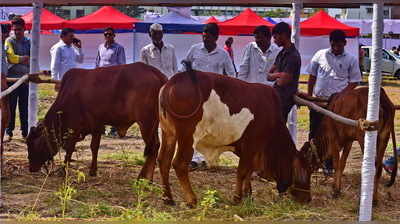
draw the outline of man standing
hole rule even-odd
[[[217,46],[217,42],[219,35],[219,26],[215,23],[209,23],[204,26],[202,38],[204,42],[193,45],[190,49],[187,55],[185,60],[192,63],[192,68],[199,71],[207,72],[211,72],[221,74],[225,73],[231,77],[235,77],[235,73],[232,62],[227,52],[223,49]],[[190,164],[190,169],[193,170],[206,165],[205,162],[204,157],[195,150],[192,160]]]
[[[126,58],[125,54],[124,47],[119,44],[115,42],[115,33],[113,28],[109,27],[104,30],[104,32],[105,42],[99,45],[96,59],[95,66],[96,68],[100,67],[104,67],[116,65],[126,64]]]
[[[66,72],[71,69],[77,67],[77,63],[83,63],[84,56],[81,49],[82,45],[80,40],[74,37],[74,30],[70,28],[64,28],[61,32],[60,37],[60,41],[51,47],[50,51],[51,57],[51,64],[50,66],[52,78],[56,80],[61,80]],[[55,90],[58,91],[60,87],[60,83],[55,85]]]
[[[236,74],[237,74],[237,71],[234,60],[234,55],[232,46],[234,41],[232,37],[229,37],[225,42],[224,49],[229,55],[232,61],[233,66]]]
[[[288,115],[290,111],[294,104],[293,96],[297,93],[298,83],[300,73],[301,63],[301,58],[299,53],[295,46],[291,41],[291,27],[286,23],[282,22],[275,25],[272,31],[273,38],[278,46],[283,48],[279,53],[276,58],[275,62],[269,72],[270,73],[267,77],[267,81],[275,81],[273,86],[276,90],[281,100],[281,105],[283,118],[285,123],[286,123]]]
[[[238,78],[244,81],[252,83],[260,83],[272,86],[273,82],[268,81],[265,74],[269,72],[279,52],[279,48],[274,45],[271,45],[271,32],[267,26],[258,26],[254,31],[255,42],[252,42],[247,45],[244,54],[242,63],[239,68],[239,73]]]
[[[142,62],[157,68],[169,78],[171,78],[177,71],[177,59],[175,53],[175,48],[171,45],[163,42],[163,28],[161,24],[154,23],[150,26],[149,35],[152,41],[152,43],[142,48],[140,56]]]
[[[24,75],[29,73],[30,47],[30,39],[24,36],[25,28],[25,21],[20,17],[14,17],[11,23],[11,27],[14,32],[15,36],[8,38],[5,42],[5,48],[9,65],[7,77],[12,78],[20,78]],[[22,138],[26,138],[28,131],[28,107],[29,87],[28,83],[24,83],[21,85],[9,95],[10,108],[11,114],[10,121],[6,132],[9,137],[8,141],[11,140],[13,136],[13,131],[15,127],[16,107],[18,102]],[[8,83],[8,86],[10,86],[14,83]]]
[[[310,74],[308,82],[308,95],[327,99],[331,98],[334,94],[339,94],[355,88],[362,79],[357,58],[345,52],[346,38],[344,31],[340,30],[335,30],[330,33],[330,37],[329,37],[331,48],[319,50],[313,57],[308,68],[308,74]],[[310,128],[309,139],[314,138],[317,134],[318,129],[323,117],[323,115],[313,110],[310,110]],[[333,172],[332,160],[328,160],[323,164],[325,165],[324,172],[327,175],[331,175]]]
[[[125,54],[124,47],[119,44],[115,42],[115,33],[113,28],[109,27],[104,30],[104,32],[105,42],[101,44],[98,48],[98,50],[95,65],[96,68],[100,67],[104,67],[116,65],[126,64],[126,58]],[[117,130],[113,127],[111,127],[110,132],[107,134],[112,137],[116,137],[117,135]]]
[[[217,42],[219,35],[219,26],[215,23],[209,23],[204,26],[202,38],[204,42],[193,45],[190,49],[187,55],[185,60],[191,62],[193,69],[205,72],[211,72],[221,74],[225,74],[235,78],[235,72],[233,66],[232,61],[227,52],[223,49],[217,46]]]

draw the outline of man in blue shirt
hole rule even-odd
[[[126,64],[126,58],[125,54],[124,47],[119,44],[115,42],[115,33],[113,28],[109,27],[104,30],[104,32],[105,42],[101,44],[98,48],[98,50],[95,65],[96,68],[100,67],[104,67],[117,65]],[[110,132],[107,134],[111,137],[115,137],[117,136],[117,132],[115,128],[111,126]]]

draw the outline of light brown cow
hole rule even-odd
[[[191,207],[196,205],[196,197],[189,182],[188,171],[188,166],[195,148],[204,155],[209,165],[214,165],[219,155],[226,151],[231,151],[240,157],[234,198],[234,202],[239,202],[243,195],[251,195],[251,174],[255,171],[261,171],[260,175],[267,178],[273,178],[277,183],[278,192],[285,192],[292,184],[291,194],[299,201],[311,201],[310,188],[310,171],[306,169],[307,165],[305,158],[297,150],[283,121],[279,98],[274,89],[266,85],[246,83],[240,80],[221,75],[191,70],[188,64],[188,72],[178,73],[167,82],[160,92],[160,124],[162,131],[162,142],[158,159],[166,203],[174,203],[169,183],[169,173],[177,142],[178,146],[176,154],[172,164],[182,187],[187,204]]]
[[[352,147],[353,141],[358,141],[363,152],[364,148],[364,136],[365,132],[361,131],[358,127],[351,127],[340,123],[326,116],[324,116],[319,129],[317,137],[312,142],[314,143],[306,142],[303,146],[301,151],[307,154],[310,160],[310,164],[314,170],[320,168],[324,160],[328,158],[333,158],[333,162],[335,170],[335,179],[333,187],[333,196],[338,197],[340,193],[342,182],[341,178],[346,165],[346,161]],[[396,146],[394,126],[395,107],[383,89],[381,88],[379,118],[379,126],[377,143],[376,166],[376,171],[374,187],[374,203],[377,203],[377,196],[378,183],[382,173],[382,162],[384,155],[391,134],[392,136],[393,146]],[[367,113],[368,95],[368,87],[361,87],[353,90],[347,91],[333,98],[329,104],[327,109],[337,114],[350,119],[357,120],[361,118],[365,118]],[[392,172],[390,181],[386,186],[392,186],[395,180],[397,169],[397,153],[394,147],[393,153],[396,160],[394,172]],[[339,155],[342,150],[342,156]]]

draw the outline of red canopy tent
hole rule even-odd
[[[59,17],[48,10],[44,8],[42,8],[41,15],[41,30],[50,30],[61,29],[63,23],[67,20],[65,20],[60,17]],[[30,30],[32,27],[33,15],[33,11],[31,11],[22,16],[26,24],[26,29]],[[4,23],[10,23],[10,21],[4,21],[6,22],[1,22]]]
[[[86,16],[71,20],[64,23],[64,27],[67,27],[79,30],[96,29],[100,29],[108,27],[111,27],[115,29],[132,29],[135,23],[140,21],[140,20],[130,17],[126,15],[114,8],[110,6],[104,6],[98,10]]]
[[[217,23],[217,24],[221,22],[213,16],[212,16],[207,19],[207,20],[203,22],[204,24],[213,23]]]
[[[251,9],[247,8],[237,16],[233,18],[227,20],[218,24],[220,28],[220,34],[223,35],[230,35],[249,34],[253,34],[254,29],[258,26],[263,25],[267,26],[271,28],[275,25],[267,21],[253,11]]]
[[[348,37],[354,37],[359,36],[359,28],[349,26],[340,22],[334,18],[328,15],[325,11],[322,10],[317,13],[308,19],[300,23],[300,34],[306,36],[316,36],[329,35],[330,32],[334,30],[339,29],[344,31]]]

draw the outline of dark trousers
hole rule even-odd
[[[19,115],[20,119],[22,136],[26,137],[28,133],[28,105],[29,89],[29,85],[25,83],[24,83],[12,92],[10,93],[9,98],[10,108],[11,114],[10,119],[7,130],[6,131],[7,135],[12,136],[13,136],[13,132],[15,128],[16,110],[16,109],[18,103]],[[14,83],[8,83],[8,86],[10,86]]]

